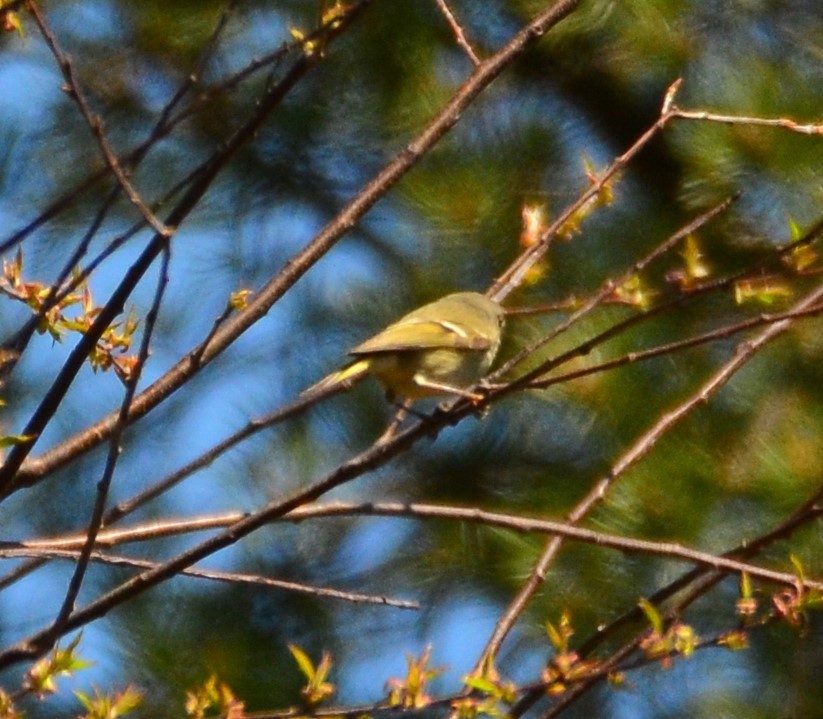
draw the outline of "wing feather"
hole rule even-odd
[[[474,350],[487,350],[491,345],[491,339],[480,336],[469,337],[467,332],[457,323],[445,321],[441,322],[425,319],[410,318],[390,326],[383,331],[351,350],[350,354],[355,356],[394,351],[406,351],[437,348],[452,348]]]

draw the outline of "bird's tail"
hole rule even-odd
[[[342,391],[348,390],[365,377],[369,370],[369,359],[361,359],[338,371],[328,375],[302,392],[300,396],[302,397],[310,395],[327,395]]]

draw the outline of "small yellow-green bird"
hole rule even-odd
[[[384,386],[390,399],[401,397],[413,399],[434,395],[457,395],[476,400],[482,397],[467,390],[482,379],[490,367],[500,346],[505,310],[496,302],[476,292],[462,292],[448,295],[413,311],[349,352],[355,359],[350,365],[328,376],[308,389],[303,394],[318,392],[343,383],[353,384],[369,374],[374,375]]]

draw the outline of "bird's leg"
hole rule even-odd
[[[474,403],[480,402],[484,399],[483,395],[461,388],[447,384],[433,381],[419,373],[414,375],[413,381],[420,387],[429,389],[446,394],[451,394],[463,397],[470,400]]]
[[[407,399],[400,402],[395,401],[392,393],[387,393],[387,398],[397,409],[397,411],[386,429],[377,440],[375,444],[382,444],[388,442],[392,437],[396,435],[399,428],[409,413],[414,413],[411,407],[412,401]]]

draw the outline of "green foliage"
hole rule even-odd
[[[130,686],[115,695],[104,695],[96,688],[93,696],[80,692],[74,693],[88,712],[81,719],[116,719],[127,714],[141,705],[142,701],[142,694]]]
[[[392,678],[387,681],[388,697],[387,704],[392,707],[407,709],[418,709],[428,706],[432,698],[426,693],[428,684],[439,675],[443,673],[444,668],[428,667],[432,648],[428,647],[419,657],[415,657],[410,654],[406,654],[407,674],[402,678]]]
[[[91,666],[90,662],[80,658],[76,651],[82,635],[78,635],[66,648],[55,647],[53,651],[35,663],[27,673],[24,685],[25,689],[43,698],[47,695],[57,693],[56,679],[60,676],[68,677],[85,668]]]
[[[290,644],[289,648],[300,670],[307,679],[307,683],[301,690],[301,696],[306,704],[310,708],[314,707],[330,698],[335,692],[334,685],[326,681],[332,666],[331,654],[324,652],[322,659],[316,667],[308,656],[308,655],[295,645]]]
[[[202,686],[193,691],[187,692],[185,705],[186,717],[193,719],[207,719],[211,717],[222,717],[226,719],[240,719],[244,713],[244,704],[236,698],[230,688],[213,674]]]

